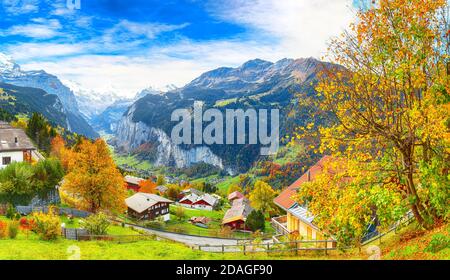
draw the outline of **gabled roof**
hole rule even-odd
[[[250,201],[247,198],[243,197],[238,199],[233,200],[232,206],[234,206],[237,205],[235,206],[246,204],[250,205]]]
[[[154,194],[141,193],[137,193],[132,196],[126,199],[125,201],[128,207],[137,212],[137,213],[141,213],[143,212],[152,206],[162,202],[165,203],[172,203],[174,202],[170,200],[159,196]]]
[[[240,193],[242,192],[236,191],[228,195],[228,200],[230,201],[235,199],[239,199],[244,197],[244,194]]]
[[[141,178],[128,175],[124,177],[125,181],[130,184],[137,185],[139,185],[140,182],[146,180],[142,178]]]
[[[198,196],[200,196],[204,194],[204,193],[194,188],[191,188],[184,190],[180,193],[185,194],[194,194]]]
[[[30,139],[22,129],[16,128],[11,127],[8,123],[0,123],[0,152],[9,151],[35,150],[36,149]]]
[[[161,186],[157,186],[156,189],[157,190],[162,193],[166,192],[168,189],[166,186],[160,185]]]
[[[303,183],[308,182],[313,180],[323,171],[324,165],[326,162],[332,159],[330,156],[325,156],[313,166],[304,174],[297,180],[291,185],[282,192],[279,196],[274,199],[274,203],[286,211],[295,205],[297,203],[291,198],[297,193],[298,189]]]
[[[240,220],[244,221],[246,220],[248,215],[253,211],[253,208],[249,205],[245,203],[243,204],[234,206],[227,211],[223,219],[222,224],[226,224],[232,222]]]
[[[197,200],[194,204],[202,200],[209,204],[209,205],[214,206],[218,203],[219,200],[218,199],[214,197],[209,194],[205,194],[196,198],[198,199]]]
[[[196,194],[192,193],[182,198],[179,202],[182,203],[185,201],[187,201],[187,200],[193,203],[195,203],[198,199],[199,198]]]

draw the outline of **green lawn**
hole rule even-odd
[[[327,256],[322,252],[301,252],[298,256],[292,253],[279,254],[275,253],[257,253],[244,255],[240,253],[210,253],[194,250],[182,244],[163,240],[153,240],[122,243],[103,241],[88,241],[82,242],[65,240],[61,238],[54,241],[45,241],[39,240],[37,235],[31,232],[27,235],[21,231],[15,240],[8,239],[0,240],[0,260],[66,260],[71,258],[75,253],[79,252],[80,259],[85,260],[219,260],[226,259],[230,260],[297,259],[325,259],[329,260],[338,259],[368,259],[370,252],[366,252],[369,246],[364,246],[360,252],[356,249],[346,250],[345,252],[337,251],[329,252]],[[448,224],[419,236],[410,238],[405,241],[405,236],[416,231],[414,224],[396,233],[392,232],[383,238],[381,244],[377,241],[369,245],[381,246],[381,259],[450,259],[450,248],[447,246],[435,253],[425,251],[434,237],[439,234],[449,235],[450,228]],[[0,220],[6,220],[3,216]]]
[[[148,170],[152,168],[152,166],[150,162],[146,161],[142,161],[131,155],[125,156],[121,156],[114,153],[113,154],[113,158],[115,162],[118,166],[122,166],[125,165],[141,170]]]
[[[223,193],[227,194],[228,192],[229,187],[234,184],[239,184],[239,180],[240,180],[239,176],[235,176],[237,177],[229,177],[225,180],[216,185],[218,186],[217,187],[221,193]]]
[[[176,208],[181,206],[171,205],[171,220],[166,223],[164,230],[183,233],[186,234],[206,236],[215,237],[223,237],[223,233],[221,232],[222,224],[222,220],[226,210],[222,210],[212,211],[193,209],[183,208],[185,212],[186,217],[182,220],[178,220],[174,214]],[[211,221],[208,225],[208,228],[203,228],[192,224],[188,222],[191,217],[207,217],[211,219]],[[253,234],[249,233],[237,232],[233,232],[230,238],[251,238]],[[270,225],[270,222],[267,222],[266,227],[266,233],[271,234],[273,230]]]
[[[210,254],[199,251],[195,251],[183,245],[166,241],[143,241],[131,243],[119,244],[114,242],[98,241],[81,242],[65,240],[60,239],[56,241],[42,241],[37,239],[36,236],[30,236],[28,240],[22,236],[15,240],[0,240],[0,260],[67,260],[79,247],[80,259],[85,260],[178,260],[218,259],[227,258],[232,259],[233,255]]]

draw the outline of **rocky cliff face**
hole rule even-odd
[[[207,147],[195,147],[188,149],[184,149],[174,144],[168,135],[161,129],[150,127],[142,122],[133,122],[133,116],[135,109],[134,104],[119,123],[116,132],[116,148],[120,151],[129,153],[140,149],[140,147],[149,143],[154,143],[154,159],[153,161],[156,166],[174,166],[178,168],[185,168],[197,163],[203,162],[224,169],[223,161]]]

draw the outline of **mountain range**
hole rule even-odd
[[[176,145],[170,137],[172,129],[176,123],[171,121],[171,113],[177,109],[193,109],[195,101],[200,101],[205,109],[214,108],[224,111],[228,109],[279,109],[281,113],[280,120],[280,137],[291,135],[294,128],[311,122],[322,123],[330,119],[328,114],[315,107],[314,102],[303,102],[312,99],[317,99],[315,88],[318,73],[325,67],[339,67],[313,58],[293,59],[283,59],[274,63],[258,59],[251,60],[236,68],[222,67],[205,73],[181,88],[170,85],[162,89],[157,89],[150,87],[138,92],[134,98],[125,98],[116,93],[114,89],[100,93],[83,87],[75,82],[67,81],[62,82],[59,78],[44,71],[24,71],[10,58],[0,53],[0,88],[3,88],[4,99],[14,98],[21,107],[15,113],[35,110],[44,114],[49,120],[74,132],[93,138],[104,132],[115,135],[111,142],[119,153],[136,155],[139,159],[149,161],[158,166],[168,166],[184,168],[203,163],[225,170],[232,174],[246,171],[260,158],[260,145]]]
[[[172,128],[177,123],[171,122],[171,113],[177,109],[192,109],[195,101],[201,101],[204,105],[204,109],[215,108],[223,111],[227,109],[279,109],[281,113],[280,119],[281,137],[291,134],[293,128],[299,125],[305,125],[312,121],[318,123],[323,122],[327,119],[313,103],[299,104],[299,98],[317,98],[314,86],[317,79],[317,74],[325,67],[337,67],[334,65],[322,62],[312,58],[304,59],[284,59],[274,63],[258,59],[249,61],[236,68],[219,68],[203,74],[182,88],[170,91],[162,95],[148,94],[134,102],[128,109],[117,125],[114,144],[119,152],[132,153],[157,165],[184,168],[203,162],[226,170],[230,173],[246,172],[260,157],[260,145],[175,145],[170,138]]]
[[[0,54],[0,82],[22,87],[41,89],[42,90],[49,94],[56,95],[62,103],[67,119],[67,128],[73,132],[92,138],[98,137],[99,135],[87,122],[79,109],[77,99],[75,95],[68,87],[63,84],[59,78],[42,70],[36,71],[23,71],[19,65],[14,62],[11,58],[1,53]]]
[[[10,84],[0,83],[0,108],[12,115],[23,114],[28,114],[31,112],[40,112],[55,125],[68,129],[69,125],[65,109],[60,100],[56,95],[52,95],[40,89],[14,86]]]

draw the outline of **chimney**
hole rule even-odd
[[[311,173],[309,169],[307,174],[308,178],[308,182],[312,181],[311,180]]]
[[[18,137],[15,137],[15,144],[19,143],[18,142]]]

